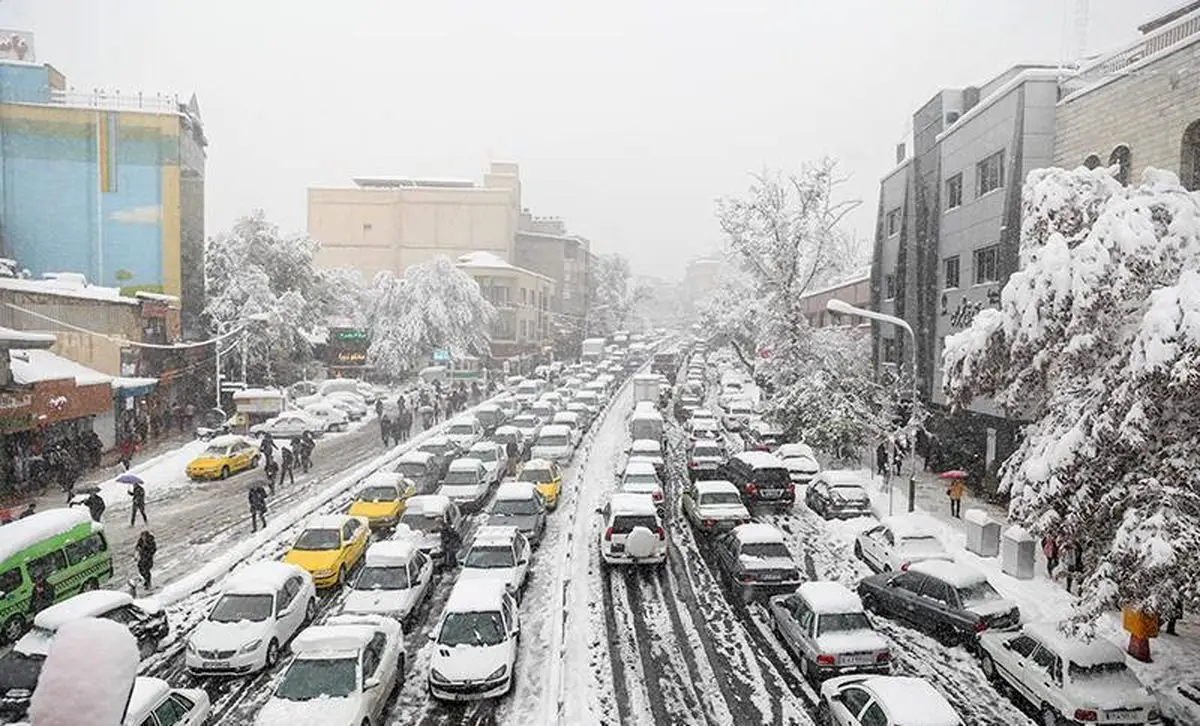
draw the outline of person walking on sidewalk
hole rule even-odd
[[[142,484],[138,482],[133,482],[128,492],[132,501],[130,525],[131,527],[135,525],[137,516],[140,512],[144,524],[148,524],[148,520],[145,509],[145,490]]]
[[[380,433],[383,445],[387,448],[392,427],[390,419],[387,415],[381,415],[379,419]]]
[[[279,485],[282,486],[285,477],[287,477],[291,485],[295,485],[294,471],[295,463],[295,455],[290,446],[280,446],[281,460],[281,466],[279,474]]]
[[[137,565],[138,571],[143,580],[144,587],[148,590],[152,588],[151,572],[157,547],[154,535],[147,529],[141,533],[136,544]]]
[[[266,502],[266,492],[260,483],[256,483],[248,490],[248,498],[252,522],[252,532],[257,531],[259,522],[265,529]]]
[[[1070,540],[1067,541],[1058,546],[1058,554],[1065,569],[1065,586],[1067,591],[1073,594],[1073,587],[1082,569],[1081,553],[1077,544]]]
[[[1059,547],[1056,539],[1053,534],[1048,534],[1042,537],[1041,543],[1047,566],[1047,575],[1052,578],[1059,563]]]
[[[273,458],[267,458],[264,469],[271,495],[275,495],[276,476],[279,470],[279,466]]]
[[[961,518],[961,508],[962,498],[965,492],[965,484],[964,480],[960,478],[952,479],[948,487],[947,492],[950,502],[950,512],[953,517],[957,518]]]
[[[89,511],[90,515],[94,522],[100,522],[106,507],[104,500],[94,491],[85,499],[84,503]]]
[[[300,461],[302,471],[306,473],[310,470],[312,453],[315,447],[315,443],[310,431],[304,431],[300,439],[297,443],[297,455]]]

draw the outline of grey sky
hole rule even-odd
[[[940,88],[982,82],[1017,61],[1058,61],[1073,42],[1074,22],[1064,23],[1064,0],[527,0],[487,1],[328,0],[1,0],[0,26],[34,30],[38,59],[60,68],[74,87],[198,93],[210,143],[206,211],[210,234],[257,206],[289,230],[304,230],[307,186],[349,184],[351,175],[382,174],[479,178],[489,158],[520,162],[525,202],[536,214],[562,216],[573,231],[591,238],[597,250],[628,254],[636,270],[677,279],[688,256],[714,249],[720,238],[713,216],[714,198],[745,189],[748,172],[768,167],[791,168],[825,153],[837,157],[853,178],[846,193],[865,202],[850,223],[859,236],[872,235],[878,178],[893,165],[893,145],[902,138],[912,111]],[[1136,25],[1183,0],[1091,0],[1089,49],[1098,50],[1134,40]]]

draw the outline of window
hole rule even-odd
[[[157,719],[159,726],[173,726],[186,720],[190,709],[184,709],[180,703],[169,697],[160,704],[154,710],[154,714]]]
[[[67,567],[67,561],[64,554],[61,550],[57,550],[30,561],[26,564],[30,579],[34,581],[47,577],[54,573],[62,570]]]
[[[886,300],[890,300],[896,298],[896,293],[895,276],[892,274],[887,274],[884,278],[884,296]],[[824,324],[822,320],[822,327]]]
[[[15,567],[0,574],[0,593],[8,594],[13,592],[20,588],[23,580],[21,572],[19,568]]]
[[[878,703],[871,703],[861,715],[859,721],[862,726],[888,726],[888,718]]]
[[[928,577],[922,589],[922,595],[928,598],[947,606],[954,604],[955,600],[953,589],[947,584],[941,581]]]
[[[999,281],[999,245],[991,245],[974,251],[974,284],[984,284]]]
[[[977,186],[977,196],[981,196],[1004,186],[1004,152],[1000,151],[986,158],[978,163],[976,168]]]
[[[354,537],[357,528],[355,522],[347,522],[343,527],[342,534],[343,542],[348,542]]]
[[[1035,665],[1045,670],[1057,683],[1061,683],[1061,662],[1057,655],[1044,647],[1040,647],[1034,654],[1032,659]]]
[[[943,260],[943,266],[944,276],[943,285],[944,289],[949,289],[958,288],[960,284],[960,259],[957,255]]]
[[[1109,165],[1118,167],[1115,177],[1118,182],[1124,186],[1128,186],[1130,181],[1131,173],[1132,156],[1130,148],[1125,145],[1119,145],[1113,149],[1109,159]]]
[[[1009,649],[1023,657],[1029,657],[1038,644],[1031,638],[1027,636],[1018,636],[1009,642]]]
[[[95,533],[85,538],[65,546],[64,551],[69,561],[72,565],[80,563],[91,557],[101,553],[105,550],[105,542],[102,534]]]
[[[923,576],[912,573],[908,573],[898,577],[893,580],[898,588],[905,590],[914,595],[920,592],[922,584],[925,579]]]
[[[963,180],[961,172],[949,178],[946,182],[946,210],[957,208],[962,205],[962,184]]]
[[[386,644],[386,637],[383,633],[376,632],[371,641],[364,650],[362,661],[362,676],[364,680],[373,676],[377,670],[381,662],[382,654]]]
[[[1181,145],[1181,156],[1180,171],[1181,183],[1188,191],[1200,191],[1200,119],[1190,124],[1184,133]]]
[[[884,338],[883,341],[882,353],[884,363],[897,363],[897,352],[894,339],[890,338]]]
[[[886,216],[886,222],[887,236],[890,237],[898,234],[900,230],[901,220],[901,209],[898,207],[889,211]]]
[[[850,713],[858,715],[862,710],[871,699],[870,694],[861,688],[855,687],[850,687],[842,691],[842,702]]]
[[[124,625],[128,626],[138,621],[138,616],[130,605],[125,605],[113,609],[100,615],[99,617]]]

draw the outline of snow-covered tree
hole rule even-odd
[[[428,262],[410,267],[399,278],[386,271],[378,274],[373,283],[373,304],[368,321],[371,333],[370,362],[377,368],[394,374],[413,369],[427,361],[434,350],[445,349],[453,356],[486,355],[489,350],[489,332],[496,315],[495,308],[483,296],[478,283],[443,255]]]
[[[1083,548],[1086,580],[1078,614],[1084,621],[1109,608],[1129,605],[1160,613],[1169,612],[1179,597],[1193,608],[1200,607],[1200,463],[1196,443],[1200,438],[1200,195],[1185,191],[1171,173],[1148,169],[1139,185],[1123,188],[1107,169],[1048,170],[1033,171],[1024,186],[1020,271],[1012,275],[1002,291],[1000,309],[979,312],[970,328],[947,339],[943,360],[947,395],[958,405],[978,396],[993,398],[1030,422],[1016,452],[1001,466],[1001,489],[1010,493],[1012,518],[1037,533],[1052,533]]]
[[[587,335],[592,336],[608,336],[625,327],[629,313],[637,297],[637,291],[631,283],[631,269],[628,260],[618,253],[607,253],[595,258],[589,268],[589,286],[592,292],[587,320]]]

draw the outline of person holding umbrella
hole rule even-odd
[[[961,505],[965,490],[965,486],[966,472],[959,470],[953,470],[939,474],[939,478],[949,480],[947,491],[950,503],[950,510],[951,516],[961,519]]]
[[[142,480],[135,475],[126,473],[117,478],[117,482],[129,485],[128,494],[130,495],[132,502],[130,526],[134,526],[136,522],[136,518],[139,512],[143,519],[143,524],[148,524],[145,508],[145,492]]]

